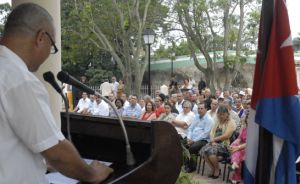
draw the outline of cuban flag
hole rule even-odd
[[[263,0],[260,24],[259,33],[259,37],[254,80],[253,91],[247,136],[246,158],[244,172],[244,184],[296,184],[296,167],[295,162],[300,153],[300,104],[297,95],[298,91],[291,35],[289,24],[288,14],[285,0]]]

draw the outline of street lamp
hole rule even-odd
[[[174,73],[173,70],[173,62],[175,59],[175,52],[172,52],[170,56],[171,56],[171,77],[172,77]]]
[[[151,95],[151,87],[150,70],[150,48],[151,44],[153,44],[154,43],[155,33],[152,29],[146,29],[143,34],[144,41],[147,46],[148,44],[148,81],[149,79],[148,84],[148,95],[152,96]]]

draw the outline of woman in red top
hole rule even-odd
[[[155,120],[156,118],[154,103],[150,101],[148,102],[146,102],[145,107],[145,112],[143,113],[142,114],[140,118],[142,120]]]
[[[164,97],[158,96],[155,98],[155,113],[157,118],[159,118],[161,114],[165,112],[165,109],[163,104],[164,100]]]

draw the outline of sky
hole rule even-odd
[[[289,14],[290,23],[291,33],[293,38],[297,36],[298,33],[300,33],[300,13],[299,9],[300,5],[300,0],[286,0],[287,4],[287,6]],[[0,0],[0,4],[8,2],[11,3],[11,0]]]
[[[298,0],[287,0],[287,5],[289,16],[290,26],[293,38],[297,36],[298,32],[300,35],[300,10],[299,12],[300,5],[300,1]]]

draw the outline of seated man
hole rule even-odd
[[[91,102],[89,98],[87,98],[87,93],[85,92],[82,93],[82,97],[79,101],[77,105],[74,110],[74,112],[85,114],[83,113],[87,113],[88,109],[89,109],[90,105]]]
[[[141,115],[141,108],[139,104],[137,104],[137,96],[135,95],[131,95],[130,101],[130,105],[124,108],[124,110],[122,116],[124,117],[128,117],[134,119],[136,119],[140,117]]]
[[[86,110],[84,114],[90,114],[93,108],[93,106],[96,104],[95,97],[96,99],[95,95],[91,94],[89,96],[90,102],[88,110]]]
[[[185,166],[186,172],[193,172],[196,168],[195,156],[203,146],[207,144],[209,140],[209,134],[213,125],[213,121],[209,114],[207,112],[207,105],[203,102],[199,104],[198,105],[198,110],[199,116],[195,116],[193,122],[189,128],[188,127],[187,140],[185,146],[187,147],[191,155],[191,159],[189,159],[185,160]]]
[[[130,102],[131,94],[128,98],[127,100],[127,96],[124,92],[121,96],[122,101],[123,99],[124,104],[123,105],[124,109],[129,106],[130,106],[129,100]]]
[[[187,130],[188,128],[191,124],[195,116],[193,112],[191,110],[192,105],[190,101],[184,101],[182,105],[183,109],[183,113],[182,111],[171,123],[176,129],[178,133],[182,139],[186,138],[187,134]]]
[[[90,113],[93,115],[105,116],[109,116],[109,106],[104,100],[103,101],[99,95],[95,95],[96,102],[94,105],[93,103],[93,107]]]

